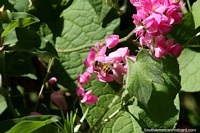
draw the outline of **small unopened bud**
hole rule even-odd
[[[36,115],[38,116],[43,115],[41,113],[37,112],[31,112],[30,115],[35,116]]]
[[[59,91],[55,92],[54,91],[51,95],[51,103],[53,104],[64,111],[67,111],[68,108],[66,100],[63,92]]]
[[[55,84],[57,82],[57,78],[56,77],[52,77],[47,81],[51,84]]]
[[[105,40],[106,47],[110,48],[108,49],[115,47],[119,42],[119,36],[117,35],[112,35],[108,36]]]

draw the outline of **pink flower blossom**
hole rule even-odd
[[[81,84],[87,84],[88,82],[91,78],[91,74],[87,71],[82,74],[79,74],[78,77],[78,82]]]
[[[84,61],[84,65],[88,67],[87,71],[91,73],[95,72],[94,71],[94,66],[92,65],[94,60],[95,60],[96,55],[97,53],[95,49],[93,47],[92,49],[91,47],[90,52],[88,55],[87,60]]]
[[[82,97],[81,102],[82,103],[90,104],[94,104],[99,100],[98,97],[97,97],[90,93],[92,93],[92,90],[89,90],[89,91],[85,93],[84,88],[81,86],[77,88],[76,92],[78,96]]]
[[[104,74],[103,75],[102,71],[101,71],[97,72],[96,80],[97,79],[102,82],[109,82],[113,81],[113,79],[111,75],[106,73]]]
[[[98,53],[96,55],[95,60],[99,61],[104,62],[106,57],[106,46],[104,46],[100,49],[99,49]]]
[[[178,44],[174,44],[176,45],[171,46],[168,51],[170,52],[168,53],[170,53],[177,57],[178,58],[182,52],[183,49],[181,45]]]
[[[113,65],[113,70],[112,68],[113,72],[112,78],[118,83],[121,84],[123,84],[123,78],[124,74],[128,73],[127,72],[127,69],[125,68],[123,64],[119,63],[115,63]]]
[[[109,57],[110,58],[115,61],[120,61],[118,62],[125,61],[126,56],[128,56],[130,52],[131,51],[127,48],[129,47],[123,47],[116,50],[117,51],[112,52],[108,55]]]
[[[165,41],[165,37],[163,35],[163,37],[160,41],[160,43],[158,40],[154,49],[155,54],[153,55],[157,58],[160,58],[165,55],[169,53],[170,53],[177,57],[177,59],[180,55],[182,51],[182,46],[181,46],[178,44],[174,44],[174,43],[173,39],[169,39]]]
[[[77,97],[78,96],[82,96],[82,98],[85,94],[84,89],[82,86],[79,86],[76,90]]]
[[[180,13],[180,9],[181,5],[180,6],[179,1],[177,2],[172,1],[174,0],[130,0],[131,4],[136,7],[137,13],[132,16],[134,20],[133,22],[136,26],[136,30],[135,31],[137,36],[141,37],[142,36],[147,32],[149,34],[153,36],[158,36],[156,35],[164,34],[168,33],[171,29],[172,28],[172,24],[175,24],[180,23],[182,17],[182,13]]]
[[[110,48],[109,49],[114,47],[118,44],[119,40],[119,36],[117,35],[112,35],[108,36],[105,40],[106,47]]]

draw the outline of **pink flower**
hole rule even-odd
[[[116,50],[117,51],[112,52],[108,55],[109,57],[110,58],[115,61],[120,61],[118,62],[125,61],[126,56],[128,56],[130,52],[131,51],[127,48],[129,47],[123,47]]]
[[[164,34],[168,33],[171,29],[172,28],[172,24],[175,24],[180,23],[182,17],[182,13],[180,13],[180,9],[181,5],[180,6],[179,1],[175,2],[173,1],[175,0],[130,0],[131,4],[136,7],[137,13],[132,16],[134,20],[133,22],[136,26],[136,36],[142,37],[146,32],[151,35],[154,36],[161,35],[159,34]]]
[[[94,66],[92,65],[94,60],[95,60],[96,55],[97,53],[93,47],[92,49],[91,47],[90,52],[88,55],[87,60],[84,61],[84,65],[88,67],[87,71],[91,73],[95,72],[94,71]]]
[[[78,96],[82,96],[82,98],[85,94],[84,89],[82,86],[79,86],[76,90],[77,97]]]
[[[171,46],[168,51],[178,58],[180,55],[183,49],[181,45],[177,44],[174,44],[176,45]]]
[[[178,44],[174,44],[174,43],[173,39],[169,39],[165,41],[165,37],[163,35],[163,38],[159,41],[156,42],[156,45],[154,49],[155,54],[153,55],[157,58],[160,58],[165,55],[169,53],[170,53],[177,57],[177,59],[180,55],[182,51],[182,46],[181,46]]]
[[[158,47],[154,48],[154,52],[155,52],[154,56],[157,58],[160,58],[166,54],[166,50],[162,47],[160,46],[156,46]]]
[[[123,78],[124,74],[128,73],[127,72],[127,69],[120,63],[115,63],[113,65],[113,70],[112,68],[113,72],[112,78],[118,83],[121,84],[123,84]]]
[[[170,24],[177,24],[181,22],[182,18],[182,13],[178,12],[180,10],[180,6],[174,5],[170,6],[169,6],[166,12],[166,16],[170,19]]]
[[[119,36],[117,35],[112,35],[108,36],[105,40],[106,47],[110,48],[109,49],[114,47],[118,44],[119,40]]]
[[[102,71],[101,71],[97,72],[96,80],[97,79],[102,82],[109,82],[113,81],[113,79],[111,75],[106,73],[104,74],[103,75]]]
[[[104,62],[106,57],[106,46],[104,46],[100,49],[99,49],[98,53],[96,55],[95,60],[99,61]]]
[[[52,77],[47,81],[51,84],[55,84],[57,82],[57,78],[56,77]]]
[[[136,61],[136,56],[132,55],[128,57],[133,60],[135,63]]]
[[[87,84],[88,82],[91,78],[91,74],[87,71],[82,74],[79,74],[78,77],[78,82],[81,84]]]
[[[84,88],[81,86],[77,88],[76,92],[78,96],[82,97],[81,103],[92,104],[96,103],[99,99],[95,96],[92,94],[91,95],[92,91],[93,90],[89,90],[89,91],[85,93]]]

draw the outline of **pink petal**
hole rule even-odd
[[[169,50],[170,54],[171,53],[178,58],[182,52],[183,49],[181,45],[177,44],[172,46],[171,46]]]
[[[110,48],[109,49],[114,47],[118,44],[119,40],[119,36],[117,35],[112,35],[108,36],[105,40],[106,47]]]
[[[85,94],[84,88],[81,86],[79,86],[76,90],[77,97],[78,96],[84,96]]]

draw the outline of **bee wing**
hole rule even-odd
[[[102,70],[101,69],[100,74],[104,77],[106,77],[106,72]]]

